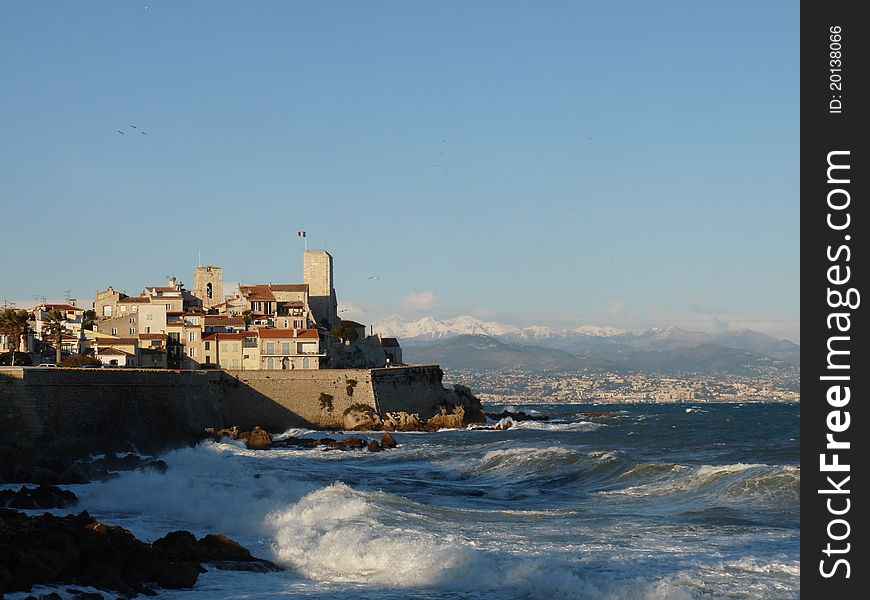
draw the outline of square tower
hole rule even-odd
[[[194,278],[194,286],[193,295],[201,301],[204,309],[208,310],[224,302],[222,284],[222,268],[215,266],[200,266],[195,269]]]
[[[338,324],[336,295],[333,285],[333,257],[327,252],[323,250],[304,251],[304,263],[303,267],[304,281],[309,286],[309,302],[312,313],[318,325],[325,326],[330,328]]]

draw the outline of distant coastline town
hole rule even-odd
[[[240,370],[270,370],[374,368],[403,364],[401,347],[396,338],[378,335],[363,323],[339,318],[333,279],[333,258],[326,250],[306,250],[303,255],[303,283],[240,285],[236,293],[223,295],[223,270],[217,266],[197,266],[192,291],[173,276],[165,285],[148,285],[136,296],[112,288],[97,291],[90,309],[70,298],[63,304],[41,303],[29,310],[6,307],[0,314],[0,352],[5,353],[4,364],[86,367],[124,367],[193,370],[213,368]]]
[[[267,370],[368,369],[413,364],[447,364],[446,382],[469,384],[483,401],[490,404],[587,403],[800,402],[799,368],[763,363],[747,372],[671,373],[564,367],[552,373],[528,368],[479,368],[457,347],[440,355],[422,354],[417,340],[412,338],[405,353],[394,330],[340,318],[333,277],[333,256],[323,249],[303,251],[303,282],[242,285],[225,295],[222,267],[212,265],[195,267],[192,290],[173,276],[165,285],[148,285],[136,296],[112,288],[97,290],[89,309],[70,298],[64,303],[41,303],[29,309],[5,308],[0,312],[0,364],[23,366],[111,367],[181,370],[217,369],[246,371]],[[527,356],[539,355],[544,349],[529,345],[508,347],[501,344],[492,354],[505,356],[505,349]],[[500,343],[489,336],[460,336],[452,339],[480,338],[485,345],[470,344],[475,354],[487,352],[486,345]]]

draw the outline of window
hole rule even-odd
[[[103,316],[106,317],[110,317],[112,313],[112,307],[107,305],[108,306],[103,306]]]
[[[211,343],[208,341],[206,341],[205,344],[205,350],[208,351],[211,349]]]
[[[232,351],[234,352],[238,352],[239,350],[239,348],[238,343],[233,343],[232,347]]]
[[[304,322],[300,319],[301,320],[294,320],[293,325],[294,328],[298,328],[299,329],[304,328],[303,323]]]
[[[290,346],[290,342],[281,342],[281,354],[284,355],[290,355],[291,353]]]
[[[267,360],[267,368],[270,369],[274,369],[274,359],[271,357],[270,356]]]
[[[224,342],[222,343],[221,344],[221,352],[223,353],[227,352],[227,344],[228,343]]]
[[[146,333],[151,333],[151,328],[150,326],[146,326]]]
[[[188,333],[188,340],[191,341],[196,341],[196,332],[192,331]]]
[[[147,314],[146,319],[148,321],[152,321],[153,319],[153,315],[154,314],[151,313]]]
[[[188,351],[188,355],[191,357],[195,357],[197,353],[197,349],[195,348],[189,348]]]
[[[210,301],[213,297],[213,288],[212,283],[208,283],[206,287],[206,296]]]
[[[112,328],[111,331],[111,335],[117,335],[118,330],[116,329],[118,328]]]
[[[130,317],[129,319],[129,323],[131,323],[131,324],[135,322],[135,317]]]
[[[284,328],[288,328],[289,326],[289,321],[288,319],[284,319]]]
[[[205,363],[210,364],[211,364],[211,356],[209,355],[205,355]]]
[[[232,368],[237,369],[238,367],[238,359],[232,359]]]
[[[303,369],[310,369],[310,358],[306,357],[304,357],[303,360]]]
[[[171,304],[166,303],[165,306],[166,310],[169,311],[171,310]]]
[[[275,343],[273,342],[267,342],[266,345],[266,354],[271,355],[275,354]]]
[[[130,335],[135,335],[136,331],[135,328],[129,328],[129,331]]]

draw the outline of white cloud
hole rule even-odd
[[[403,310],[412,312],[432,309],[438,305],[438,301],[435,293],[431,290],[427,290],[421,292],[413,293],[406,296],[402,299],[401,305]]]
[[[625,305],[622,301],[618,300],[613,300],[609,303],[608,310],[610,315],[615,317],[621,315],[625,309]]]

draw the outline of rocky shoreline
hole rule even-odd
[[[0,597],[6,592],[29,592],[34,585],[72,585],[94,587],[130,598],[139,595],[156,595],[156,588],[175,589],[192,588],[200,575],[208,570],[203,564],[219,569],[263,572],[282,570],[278,566],[266,560],[253,557],[249,551],[233,540],[218,534],[206,535],[198,540],[188,531],[174,531],[150,544],[140,541],[126,529],[97,522],[85,511],[74,515],[56,516],[48,513],[32,516],[6,508],[0,508]],[[89,594],[90,599],[102,598],[101,594]]]
[[[236,542],[219,534],[208,535],[198,540],[188,531],[175,531],[150,544],[139,540],[123,528],[97,522],[85,511],[64,516],[48,514],[30,515],[19,511],[69,508],[77,504],[75,493],[57,486],[120,478],[120,472],[134,470],[166,473],[167,463],[155,456],[141,456],[131,446],[124,450],[116,447],[100,456],[57,453],[55,447],[36,448],[22,440],[0,446],[0,483],[35,484],[33,488],[24,485],[17,489],[0,490],[0,600],[5,592],[29,592],[34,585],[69,585],[95,588],[128,598],[140,595],[155,595],[158,588],[192,588],[201,573],[210,568],[264,572],[281,569],[269,561],[257,558]],[[191,445],[207,440],[219,441],[225,438],[243,441],[248,449],[305,448],[326,451],[356,451],[379,452],[398,447],[393,432],[432,431],[447,428],[479,427],[487,421],[478,401],[477,406],[443,405],[430,419],[421,419],[418,414],[399,412],[379,415],[367,405],[354,405],[344,413],[345,431],[379,432],[379,440],[372,436],[328,437],[276,437],[259,427],[243,432],[238,427],[205,430]],[[97,600],[102,594],[69,589],[73,597]],[[536,417],[511,413],[507,416],[518,421]]]

